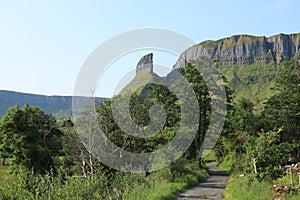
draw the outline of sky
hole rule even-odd
[[[83,64],[89,55],[102,43],[119,34],[129,31],[142,28],[158,28],[171,30],[182,34],[200,43],[205,40],[214,40],[238,34],[247,34],[259,36],[269,36],[281,33],[300,33],[300,0],[255,0],[251,1],[229,0],[193,0],[178,1],[172,0],[156,0],[148,1],[134,0],[120,1],[113,0],[109,1],[49,0],[40,1],[36,0],[19,1],[13,0],[8,1],[0,0],[0,90],[9,90],[29,93],[49,95],[72,95],[77,76]],[[113,95],[114,89],[120,79],[134,69],[140,57],[150,51],[142,49],[125,55],[115,62],[103,77],[101,87],[97,89],[97,96],[109,97]],[[170,67],[177,61],[177,56],[157,51],[154,55],[154,63]]]

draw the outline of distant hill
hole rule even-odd
[[[0,90],[0,117],[4,115],[6,113],[7,109],[17,104],[19,104],[22,108],[25,104],[29,104],[31,106],[37,106],[43,109],[46,113],[55,115],[55,116],[60,118],[62,117],[71,116],[72,112],[72,96],[51,96],[31,94],[16,92],[12,91]],[[97,101],[102,103],[106,98],[96,98]]]

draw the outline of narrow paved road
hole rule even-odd
[[[216,166],[215,162],[208,164],[209,170],[209,176],[206,180],[206,181],[193,188],[187,190],[179,195],[176,199],[177,200],[187,200],[212,199],[216,200],[217,199],[219,200],[224,198],[224,190],[229,179],[229,178],[226,172],[220,168]]]

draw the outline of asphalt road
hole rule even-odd
[[[209,170],[209,176],[206,180],[205,182],[201,183],[197,186],[187,190],[180,194],[176,199],[177,200],[191,200],[208,199],[219,200],[224,198],[224,190],[229,179],[229,177],[225,171],[220,168],[216,166],[216,163],[210,163],[208,164]]]

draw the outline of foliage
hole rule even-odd
[[[17,173],[5,179],[9,181],[0,181],[0,199],[174,199],[179,192],[204,180],[207,174],[203,165],[203,160],[198,159],[199,151],[208,129],[211,115],[211,105],[212,97],[203,78],[196,68],[198,60],[188,64],[180,72],[187,80],[189,85],[193,88],[200,108],[193,112],[199,112],[200,117],[195,139],[182,158],[177,160],[169,166],[155,172],[134,174],[119,172],[104,165],[94,158],[89,147],[82,144],[81,139],[77,134],[72,120],[81,119],[64,119],[57,123],[54,117],[46,114],[38,108],[26,105],[21,109],[17,106],[10,108],[0,122],[0,157],[8,158]],[[215,159],[220,162],[221,166],[235,174],[246,173],[245,177],[237,178],[234,174],[225,191],[225,198],[230,199],[269,199],[273,194],[268,185],[275,179],[282,176],[283,172],[280,166],[293,162],[300,162],[300,127],[299,123],[300,86],[300,64],[294,60],[285,64],[275,81],[270,77],[274,86],[273,95],[265,101],[265,108],[260,112],[256,112],[254,103],[248,99],[241,99],[232,104],[232,91],[226,86],[228,111],[222,134],[212,154],[206,160]],[[124,93],[96,106],[97,119],[101,128],[109,140],[119,147],[115,151],[122,159],[124,150],[135,152],[151,152],[159,149],[172,140],[177,132],[181,121],[185,116],[181,111],[182,101],[165,86],[158,84],[149,84],[132,93]],[[156,133],[150,137],[141,138],[128,135],[113,116],[112,106],[115,100],[123,108],[119,110],[120,119],[126,128],[132,124],[136,124],[138,134],[147,134],[148,129],[155,120],[161,120],[160,116],[152,115],[150,111],[154,105],[160,105],[159,109],[165,109],[165,123]],[[253,76],[249,76],[247,80],[256,77],[260,80],[266,78],[257,71],[250,71]],[[132,121],[128,120],[128,116],[125,112],[127,107],[120,100],[129,98],[129,114]],[[177,87],[185,92],[185,88],[179,86],[181,80],[175,80],[173,87]],[[258,174],[254,174],[254,159]],[[262,69],[274,71],[274,67]],[[165,158],[156,158],[158,163]]]
[[[37,172],[44,173],[54,168],[56,162],[56,158],[59,154],[61,147],[60,138],[62,134],[56,127],[56,121],[53,116],[45,114],[42,110],[37,107],[31,107],[26,105],[21,109],[17,106],[10,108],[0,122],[0,137],[1,141],[0,150],[2,156],[10,158],[10,162],[15,166],[21,166],[30,171],[32,169]]]
[[[300,65],[297,61],[293,61],[293,60],[285,63],[285,67],[281,73],[276,81],[275,90],[278,91],[276,94],[269,98],[267,102],[264,110],[261,117],[261,121],[260,126],[265,130],[272,130],[277,128],[283,127],[282,141],[296,144],[300,145],[300,106],[299,108],[300,100]],[[300,155],[300,149],[296,150],[293,155],[295,162],[299,161]]]
[[[114,199],[174,199],[174,197],[185,189],[195,185],[206,178],[207,174],[205,170],[202,170],[187,161],[183,162],[187,164],[183,174],[181,172],[174,177],[172,176],[170,167],[168,167],[153,173],[147,177],[143,174],[133,174],[121,172],[116,172],[115,176],[109,178],[107,175],[99,173],[87,177],[77,178],[74,177],[65,179],[61,174],[56,175],[49,173],[42,175],[38,175],[32,172],[25,172],[14,175],[14,181],[10,183],[0,180],[0,199],[62,199]]]
[[[253,172],[253,160],[254,158],[256,163],[257,169],[257,177],[262,180],[268,180],[275,179],[282,176],[283,172],[280,166],[281,166],[287,163],[288,159],[287,155],[289,155],[297,146],[294,144],[290,144],[286,142],[280,142],[280,136],[281,130],[276,131],[260,132],[258,137],[254,139],[250,138],[249,145],[247,151],[247,155],[248,171]]]
[[[205,169],[198,160],[198,152],[208,127],[210,114],[210,95],[202,77],[190,63],[182,72],[195,92],[200,107],[199,111],[201,118],[195,140],[184,156],[176,161],[170,166],[154,172],[135,174],[120,172],[103,165],[93,157],[89,146],[83,145],[72,120],[82,120],[78,118],[74,119],[67,118],[57,122],[51,115],[47,115],[37,107],[26,106],[21,109],[17,106],[10,109],[0,122],[0,148],[1,156],[9,159],[16,173],[11,175],[14,179],[13,184],[0,181],[1,199],[144,199],[173,199],[182,191],[197,184],[205,179],[207,174]],[[161,148],[173,139],[177,132],[183,115],[180,111],[182,102],[165,86],[158,84],[149,84],[133,93],[124,93],[96,106],[97,119],[101,128],[109,140],[119,147],[116,152],[122,157],[123,150],[134,152],[151,152]],[[162,116],[152,116],[149,112],[153,105],[159,105],[165,109],[166,121],[159,131],[152,137],[140,138],[129,135],[120,127],[113,115],[112,105],[117,100],[129,97],[129,110],[132,122],[140,126],[139,134],[145,134],[150,124]],[[126,127],[128,118],[125,112],[125,105],[121,105],[120,115]],[[182,88],[177,86],[183,93],[187,92]]]
[[[299,62],[293,61],[286,62],[280,73],[274,82],[274,94],[265,102],[265,106],[262,112],[256,112],[253,103],[246,99],[242,99],[234,104],[233,110],[229,112],[227,119],[228,127],[224,129],[223,134],[218,144],[215,149],[216,158],[221,161],[221,165],[224,165],[236,172],[244,172],[254,174],[254,159],[255,159],[258,175],[254,175],[261,181],[266,180],[270,181],[283,175],[283,171],[280,166],[284,165],[290,162],[295,162],[300,161],[300,153],[298,148],[300,144],[299,133],[299,115],[300,91],[299,87],[300,79],[300,67]]]

